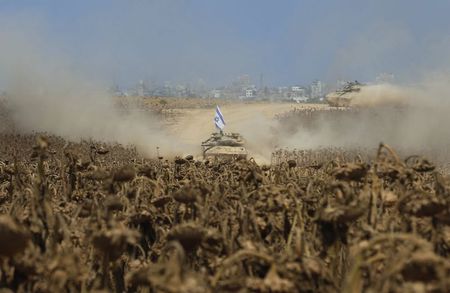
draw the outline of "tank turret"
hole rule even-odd
[[[357,81],[353,81],[355,82],[347,82],[344,87],[334,92],[330,93],[326,96],[326,100],[329,105],[333,107],[349,107],[351,104],[352,99],[361,91],[362,84]]]

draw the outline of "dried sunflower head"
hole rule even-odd
[[[14,220],[11,216],[7,215],[0,215],[0,256],[4,256],[9,257],[21,252],[25,249],[30,239],[29,233],[22,227],[18,224]]]
[[[134,179],[136,175],[136,171],[134,167],[130,165],[126,165],[128,166],[123,166],[123,167],[115,171],[112,176],[114,181],[119,182],[125,182],[130,181]]]
[[[174,227],[169,233],[167,237],[169,241],[175,240],[178,241],[186,252],[192,252],[196,250],[202,241],[205,234],[205,230],[196,223],[184,223]]]

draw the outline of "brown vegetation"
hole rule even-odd
[[[449,292],[450,264],[448,260],[450,240],[450,179],[438,172],[430,162],[419,157],[400,158],[390,147],[382,144],[371,158],[337,150],[322,150],[321,156],[305,151],[275,153],[272,165],[259,166],[253,160],[223,161],[196,161],[191,157],[172,160],[140,158],[134,149],[85,141],[80,143],[68,143],[57,137],[2,135],[0,145],[0,220],[1,262],[0,287],[19,292],[34,292],[91,291],[96,290],[140,292],[355,292],[364,290],[370,292]]]

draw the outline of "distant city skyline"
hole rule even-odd
[[[418,0],[376,1],[345,0],[339,1],[300,1],[238,0],[218,1],[196,0],[151,1],[139,0],[128,1],[112,0],[70,1],[32,0],[12,1],[2,0],[0,4],[0,36],[3,42],[15,42],[18,36],[26,38],[30,48],[45,52],[45,59],[57,55],[66,62],[69,69],[81,72],[91,80],[97,79],[107,84],[113,82],[130,85],[138,80],[149,80],[161,83],[165,81],[194,83],[201,79],[207,84],[215,86],[223,85],[237,76],[247,74],[253,77],[253,83],[259,86],[261,74],[265,85],[272,86],[302,82],[308,84],[317,79],[327,82],[338,80],[374,80],[380,72],[393,73],[401,82],[421,78],[430,71],[442,70],[449,67],[450,41],[448,10],[450,12],[450,1],[439,0],[426,2]],[[0,81],[9,71],[0,63]]]
[[[352,83],[356,82],[367,85],[382,84],[396,84],[396,76],[390,73],[379,73],[376,78],[370,81],[366,81],[338,80],[330,83],[326,83],[317,79],[308,84],[300,82],[293,84],[287,84],[275,86],[267,86],[261,83],[258,86],[253,83],[251,76],[247,74],[238,77],[227,84],[215,87],[202,82],[197,84],[164,82],[164,84],[160,84],[152,82],[147,83],[143,80],[140,80],[131,87],[126,87],[114,84],[109,88],[109,92],[112,96],[151,97],[190,97],[238,99],[281,100],[289,100],[299,102],[322,102],[328,93],[348,87]]]

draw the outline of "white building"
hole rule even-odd
[[[291,89],[291,97],[305,97],[306,95],[306,89],[304,87],[298,86],[292,86]]]
[[[146,88],[145,90],[145,85],[143,80],[140,80],[136,88],[137,95],[141,97],[145,96]]]
[[[317,80],[316,80],[310,85],[311,93],[311,97],[312,99],[319,98],[323,96],[324,86],[324,85],[321,81]]]
[[[289,88],[285,86],[280,86],[282,87],[278,87],[277,90],[278,95],[283,98],[287,97],[289,92]]]
[[[245,92],[245,97],[248,98],[254,98],[256,94],[256,91],[253,89],[246,89]]]
[[[212,91],[212,96],[215,98],[221,98],[222,96],[222,91],[218,89],[216,89]]]

